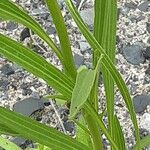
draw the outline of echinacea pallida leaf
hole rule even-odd
[[[100,67],[101,62],[104,56],[102,54],[98,61],[96,68],[93,70],[89,69],[85,66],[81,66],[77,71],[77,76],[75,85],[73,91],[71,101],[70,114],[70,118],[76,117],[75,116],[80,109],[81,109],[88,98],[94,83],[95,79]]]
[[[134,109],[132,100],[128,90],[124,81],[122,77],[118,71],[109,57],[105,52],[105,51],[94,37],[92,33],[90,32],[80,16],[76,9],[71,1],[72,0],[65,0],[67,6],[74,20],[82,33],[90,45],[93,49],[94,50],[98,50],[100,54],[104,54],[104,57],[102,63],[103,67],[105,67],[109,73],[110,73],[122,95],[128,109],[135,129],[135,134],[137,142],[138,144],[140,141],[140,139],[138,126],[136,118],[136,115]],[[140,144],[139,147],[138,145],[139,149],[140,149]]]
[[[46,125],[39,123],[38,122],[20,114],[18,114],[9,110],[5,109],[7,108],[0,107],[0,123],[7,126],[21,135],[22,135],[22,137],[29,139],[49,147],[53,149],[68,150],[89,150],[88,147],[74,139],[56,130],[51,127],[47,127]]]
[[[0,18],[7,20],[10,20],[24,25],[29,28],[33,31],[48,44],[57,55],[61,62],[63,62],[63,58],[62,57],[61,52],[57,47],[55,44],[45,32],[36,21],[32,18],[22,9],[18,7],[12,2],[8,0],[0,0]]]
[[[0,136],[0,147],[5,149],[6,150],[20,150],[22,149],[15,144],[11,142],[7,139],[4,138]]]
[[[74,86],[74,83],[64,74],[59,70],[52,65],[50,64],[40,56],[31,50],[27,48],[19,43],[9,38],[4,36],[5,35],[0,34],[0,54],[6,57],[10,60],[20,65],[25,69],[38,77],[42,78],[44,80],[52,87],[63,95],[68,98],[71,98],[72,91]]]
[[[125,143],[125,141],[122,129],[121,128],[119,121],[116,115],[114,115],[113,126],[112,130],[113,129],[114,130],[113,133],[114,134],[113,137],[116,142],[119,149],[120,150],[126,150]]]

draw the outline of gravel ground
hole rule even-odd
[[[118,13],[117,36],[116,64],[126,83],[133,99],[142,137],[150,133],[150,66],[149,62],[150,58],[150,0],[118,0]],[[33,107],[29,115],[37,120],[68,134],[74,136],[75,132],[73,123],[68,121],[67,116],[68,110],[65,106],[59,107],[53,101],[49,102],[41,103],[41,96],[52,93],[54,91],[49,87],[46,84],[42,79],[38,79],[24,70],[16,64],[12,63],[3,57],[0,57],[0,105],[18,111],[17,106],[24,108],[27,108],[29,104],[23,102],[28,98],[35,98],[38,100],[33,102]],[[84,64],[91,68],[91,50],[84,38],[80,33],[76,25],[67,12],[63,0],[59,0],[59,2],[68,30],[72,46],[74,57],[77,67]],[[52,19],[42,0],[13,0],[27,10],[45,29],[51,38],[58,44],[59,44],[58,36],[56,34],[55,28],[52,22]],[[135,143],[132,124],[130,122],[129,114],[125,107],[125,105],[117,89],[116,90],[116,96],[115,109],[125,133],[127,149],[130,150]],[[30,42],[29,31],[22,26],[12,22],[0,21],[0,32],[18,41],[22,41],[23,44],[27,46]],[[33,50],[41,55],[49,62],[61,69],[62,67],[58,59],[43,41],[42,41],[35,35],[31,35],[34,42]],[[74,0],[74,3],[78,8],[83,19],[88,25],[92,32],[93,27],[93,5],[92,1],[86,0],[81,6],[78,0]],[[99,105],[101,110],[103,110],[105,106],[104,97],[104,88],[102,83],[99,87],[100,91],[100,101]],[[110,149],[106,140],[106,149]],[[107,122],[107,117],[103,120]],[[37,111],[33,114],[31,113]]]

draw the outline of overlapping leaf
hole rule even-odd
[[[23,46],[17,42],[6,37],[4,35],[0,34],[0,54],[4,55],[6,57],[10,60],[20,65],[28,71],[32,73],[38,77],[42,78],[44,80],[52,87],[66,97],[69,98],[71,97],[72,92],[74,85],[74,84],[69,78],[56,68],[41,57],[31,50]]]
[[[39,123],[29,118],[16,113],[6,109],[2,107],[0,107],[0,124],[2,124],[15,131],[21,135],[26,138],[42,144],[49,147],[54,149],[69,150],[89,150],[88,147],[72,138],[68,136],[61,133],[55,129],[48,127],[45,125]]]

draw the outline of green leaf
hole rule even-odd
[[[18,133],[23,137],[34,141],[49,147],[51,148],[65,150],[83,150],[87,149],[88,150],[88,147],[87,147],[83,144],[68,136],[61,133],[55,129],[54,129],[43,124],[38,123],[38,122],[27,117],[16,113],[6,109],[2,107],[0,107],[0,123],[7,126]]]
[[[111,60],[113,63],[115,59],[115,52],[116,46],[115,48],[116,42],[116,16],[117,4],[116,0],[95,0],[95,6],[94,29],[94,35],[96,39],[103,48]],[[103,67],[102,68],[102,73],[104,82],[106,97],[107,110],[108,118],[108,124],[111,135],[113,135],[113,128],[112,130],[113,125],[112,125],[114,113],[114,81],[109,72]],[[100,54],[96,54],[98,53],[94,51],[94,56],[93,61],[94,59],[94,66],[97,62],[97,58],[98,58]]]
[[[74,118],[75,116],[82,107],[87,99],[89,95],[93,85],[95,78],[95,72],[92,70],[88,70],[85,66],[82,66],[78,69],[77,73],[77,77],[76,82],[72,95],[70,111],[70,118]]]
[[[84,106],[86,113],[90,115],[91,116],[94,121],[95,119],[94,123],[97,123],[101,129],[102,131],[105,135],[109,141],[111,145],[112,145],[115,150],[119,150],[117,144],[111,136],[109,132],[107,130],[102,120],[97,113],[90,103],[87,101]]]
[[[76,9],[72,3],[71,0],[65,0],[67,6],[70,11],[71,14],[74,20],[82,33],[86,39],[93,49],[94,50],[98,50],[100,54],[104,54],[104,59],[103,57],[102,63],[103,67],[105,67],[111,75],[118,87],[123,97],[130,114],[131,118],[132,121],[135,129],[135,133],[137,141],[138,144],[140,141],[139,131],[137,122],[136,117],[136,115],[134,111],[133,103],[128,90],[125,83],[120,74],[117,70],[113,63],[109,57],[105,52],[105,51],[100,45],[96,39],[95,39],[93,35],[88,29],[79,15]],[[140,145],[139,148],[140,150]]]
[[[104,56],[105,55],[101,55],[101,56],[98,61],[96,68],[94,70],[90,70],[85,66],[81,66],[77,71],[77,76],[75,85],[73,91],[71,101],[70,114],[70,118],[74,118],[75,116],[78,112],[83,106],[86,101],[87,100],[89,96],[95,80],[96,76],[99,71],[101,62]]]
[[[113,125],[113,131],[114,129],[113,133],[114,135],[113,134],[114,139],[116,142],[119,149],[120,150],[126,150],[125,143],[125,141],[122,129],[120,125],[120,123],[116,115],[114,116]]]
[[[54,24],[55,24],[56,30],[58,34],[61,46],[62,53],[64,61],[66,72],[67,73],[69,74],[71,78],[76,79],[76,70],[73,57],[72,54],[71,47],[67,31],[66,26],[64,22],[63,17],[60,10],[58,3],[56,0],[46,0],[47,4],[48,7],[52,16]]]
[[[22,149],[15,144],[11,142],[7,139],[3,138],[0,136],[0,147],[4,148],[6,150],[20,150]]]
[[[52,65],[50,64],[40,56],[31,50],[23,46],[17,42],[8,38],[1,34],[0,35],[0,54],[4,55],[6,57],[10,60],[22,66],[23,68],[46,81],[49,85],[62,94],[66,97],[69,98],[71,98],[71,96],[74,85],[73,81],[71,80],[64,74],[59,70]]]
[[[150,135],[146,135],[148,136],[143,137],[140,142],[141,149],[146,147],[150,146]],[[136,144],[133,149],[134,150],[139,150],[138,144]]]
[[[8,134],[13,135],[17,135],[19,134],[6,126],[0,123],[0,134]]]
[[[8,0],[0,0],[0,18],[7,20],[10,20],[24,25],[29,28],[33,31],[42,39],[46,42],[47,42],[47,43],[57,55],[61,62],[63,63],[63,58],[61,52],[57,47],[55,44],[46,33],[35,20],[28,15],[24,10],[18,7],[12,2],[11,2]]]

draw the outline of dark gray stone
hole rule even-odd
[[[142,47],[138,45],[128,45],[124,47],[123,50],[123,54],[126,60],[130,63],[134,65],[139,65],[139,64],[144,62],[145,60],[144,55],[143,57]]]
[[[8,22],[6,26],[6,30],[11,31],[17,28],[18,26],[18,24],[10,21],[11,22]]]
[[[146,24],[146,28],[148,32],[149,34],[150,32],[150,23],[148,21]]]
[[[129,3],[125,3],[125,7],[128,7],[130,9],[136,9],[137,7],[137,5],[133,2],[132,1]]]
[[[68,121],[63,123],[64,127],[66,130],[67,131],[70,133],[72,133],[74,131],[75,127],[73,122],[70,122]]]
[[[146,68],[145,74],[146,74],[150,75],[150,63],[147,69]]]
[[[13,69],[9,64],[6,64],[0,69],[3,74],[5,75],[9,75],[14,74],[15,71]]]
[[[147,95],[138,95],[134,97],[133,100],[134,108],[136,113],[138,113],[143,112],[146,108],[148,104],[149,106],[150,102],[150,97]]]
[[[145,59],[149,59],[150,57],[150,47],[147,47],[144,53],[144,55]]]
[[[6,90],[8,85],[9,85],[9,81],[6,79],[2,78],[1,80],[0,78],[0,89],[2,90]]]
[[[79,55],[80,54],[75,54],[74,56],[74,60],[77,68],[82,65],[84,64],[84,60],[83,56]]]
[[[149,6],[148,6],[150,3],[150,1],[146,1],[142,3],[141,3],[138,7],[139,10],[144,12],[147,11]]]
[[[26,141],[27,140],[19,137],[14,137],[16,138],[11,139],[11,142],[15,143],[16,145],[20,146],[24,144],[25,144]]]
[[[27,98],[21,101],[19,101],[13,105],[13,110],[16,112],[20,113],[24,115],[29,116],[33,113],[38,110],[40,110],[44,108],[44,103],[42,99],[41,99],[30,97],[31,98]]]
[[[30,37],[30,32],[28,28],[24,28],[21,33],[20,36],[20,41],[24,41],[26,38]]]

